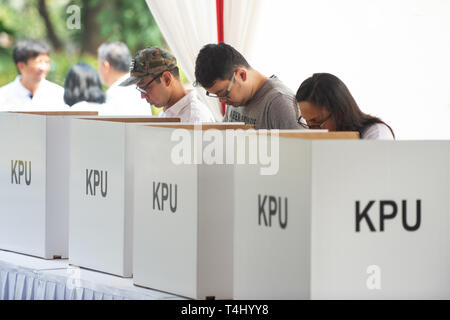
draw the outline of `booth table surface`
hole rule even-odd
[[[159,291],[133,286],[133,279],[120,277],[68,265],[68,259],[56,260],[48,260],[0,250],[0,300],[181,300],[186,298]]]

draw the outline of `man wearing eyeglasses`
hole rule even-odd
[[[268,78],[256,70],[252,68],[243,56],[231,46],[224,43],[218,44],[209,44],[203,47],[197,56],[195,70],[196,82],[207,90],[206,95],[228,105],[223,122],[243,122],[254,125],[256,129],[302,129],[297,120],[299,116],[299,109],[293,92],[288,88],[275,76]]]
[[[17,43],[13,51],[13,58],[19,74],[15,80],[0,88],[0,111],[16,111],[23,110],[28,111],[37,110],[41,111],[46,110],[62,110],[66,109],[63,97],[64,93],[64,88],[45,79],[50,71],[50,49],[45,43],[34,40],[22,40]]]
[[[119,85],[126,86],[136,84],[136,89],[141,93],[141,98],[146,100],[149,104],[163,109],[160,115],[162,117],[179,117],[181,122],[188,122],[192,123],[205,122],[215,122],[213,115],[206,105],[200,102],[196,94],[195,90],[186,90],[181,82],[177,65],[176,58],[164,49],[156,47],[150,47],[137,52],[132,62],[130,70],[130,77]]]

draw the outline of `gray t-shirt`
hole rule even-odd
[[[299,108],[294,95],[292,91],[286,86],[275,76],[271,76],[255,94],[252,99],[248,101],[246,105],[237,107],[227,106],[227,110],[223,122],[243,122],[254,125],[256,129],[299,129],[300,127],[296,120],[299,118]]]

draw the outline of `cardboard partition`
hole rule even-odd
[[[97,116],[99,112],[95,111],[11,111],[8,113],[29,114],[39,115],[52,116]]]
[[[174,123],[156,123],[147,126],[154,126],[170,128],[177,129],[202,130],[214,129],[221,130],[231,130],[235,129],[246,130],[254,129],[254,125],[250,125],[243,123],[237,122],[232,123],[184,123],[180,124]]]
[[[118,116],[114,117],[106,116],[99,116],[101,117],[89,118],[84,118],[85,120],[106,121],[110,122],[131,123],[156,123],[154,124],[163,123],[178,123],[180,122],[180,118],[165,118],[153,116],[154,117],[128,117]]]
[[[200,126],[202,130],[193,130],[195,126],[182,124],[167,127],[143,126],[138,128],[136,151],[134,247],[133,280],[136,285],[156,289],[191,298],[198,299],[214,298],[219,299],[230,299],[232,295],[233,276],[232,271],[233,262],[232,244],[233,238],[234,164],[217,164],[205,155],[217,155],[217,159],[226,154],[225,140],[227,134],[233,133],[233,129],[247,129],[246,125],[213,124]]]
[[[68,217],[70,146],[70,120],[73,115],[65,113],[49,116],[5,112],[0,114],[0,190],[0,249],[18,252],[48,259],[68,257]],[[78,111],[77,116],[90,115]]]
[[[75,265],[125,277],[132,277],[132,233],[134,185],[134,161],[135,131],[138,125],[168,120],[166,118],[150,117],[100,117],[98,118],[76,119],[72,121],[71,151],[73,156],[70,169],[70,200],[69,263]],[[179,121],[178,117],[169,121]]]
[[[298,130],[259,130],[255,131],[256,134],[261,135],[266,135],[270,136],[275,135],[286,138],[304,139],[311,140],[340,140],[355,139],[359,139],[359,132],[348,131],[343,131],[335,132],[337,131],[330,132],[326,130],[318,129],[302,129]],[[252,134],[252,131],[247,132]]]
[[[357,140],[320,141],[280,138],[279,150],[279,170],[276,174],[263,176],[256,166],[235,166],[234,269],[234,299],[450,299],[450,252],[448,248],[450,241],[450,206],[446,198],[450,185],[450,141],[379,141]]]

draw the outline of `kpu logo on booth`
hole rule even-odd
[[[106,197],[107,195],[108,177],[108,173],[107,171],[103,171],[88,169],[86,169],[86,195],[97,196],[95,195],[99,194],[98,190],[102,196],[102,197]]]
[[[362,223],[365,222],[365,223],[371,232],[377,232],[376,227],[372,220],[374,215],[370,215],[371,210],[376,201],[369,201],[365,206],[361,205],[360,201],[356,201],[355,206],[355,228],[356,232],[360,232]],[[414,212],[410,212],[414,218],[408,216],[408,205],[407,200],[401,200],[401,216],[403,228],[407,231],[416,231],[420,228],[421,222],[421,200],[416,200],[415,217],[414,216]],[[399,206],[394,200],[383,200],[378,202],[379,211],[379,231],[384,233],[387,220],[394,220],[397,216]]]
[[[164,207],[166,202],[168,201],[170,207],[171,213],[175,213],[177,209],[177,184],[174,185],[165,183],[157,182],[159,183],[153,182],[153,210],[164,211]],[[166,207],[167,209],[167,204]]]
[[[31,183],[31,161],[30,161],[11,160],[11,184],[21,184],[21,182],[25,181],[26,185],[30,185]],[[21,178],[23,177],[24,179]]]
[[[218,164],[243,164],[260,165],[260,175],[277,175],[279,168],[279,130],[271,130],[269,135],[268,130],[261,130],[257,131],[253,129],[247,130],[238,129],[236,130],[225,130],[225,134],[220,130],[215,129],[201,130],[202,125],[195,125],[194,128],[193,138],[189,130],[183,129],[177,129],[172,132],[171,141],[180,142],[172,148],[171,155],[172,162],[177,165],[184,164],[205,164],[209,165]],[[247,157],[247,149],[248,151],[248,160]]]
[[[283,202],[281,197],[269,196],[265,195],[265,196],[258,195],[258,224],[268,227],[272,227],[272,219],[278,220],[279,225],[281,229],[285,229],[287,227],[288,219],[288,198],[285,197]],[[278,219],[276,218],[278,215]]]

